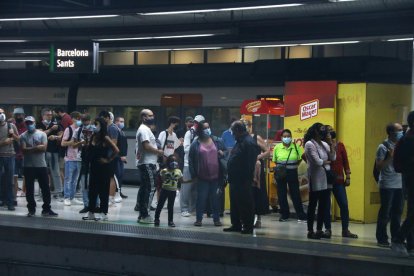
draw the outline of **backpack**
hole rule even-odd
[[[380,172],[377,168],[376,163],[376,159],[374,160],[373,175],[375,180],[378,184],[380,173]],[[382,144],[383,145],[387,148],[387,150],[389,150],[390,149],[387,142],[384,141]],[[387,152],[385,156],[384,160],[387,159],[388,155],[388,151]]]

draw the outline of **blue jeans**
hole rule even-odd
[[[210,205],[212,209],[212,216],[214,221],[216,222],[220,220],[219,215],[218,197],[217,193],[218,185],[218,180],[203,180],[199,179],[197,183],[197,191],[196,214],[196,220],[201,222],[203,217],[204,211],[206,210],[207,200],[210,199]]]
[[[0,183],[1,187],[4,192],[3,197],[2,199],[4,203],[11,207],[12,206],[14,206],[14,180],[13,175],[14,177],[15,158],[14,155],[9,157],[0,157]]]
[[[342,225],[342,229],[343,231],[348,230],[349,224],[349,213],[346,189],[345,185],[338,184],[334,184],[333,187],[333,191],[332,189],[335,198],[339,206]]]
[[[403,200],[402,189],[380,189],[380,193],[381,205],[378,215],[376,233],[376,237],[378,242],[388,242],[387,225],[390,220],[391,222],[390,228],[391,236],[391,240],[394,241],[400,228],[401,217],[403,210]]]
[[[62,184],[60,172],[59,161],[59,154],[57,151],[56,153],[52,152],[46,152],[46,159],[47,163],[50,173],[50,178],[52,183],[54,187],[54,194],[57,194],[61,196],[62,190]]]
[[[76,190],[77,183],[80,172],[81,166],[81,162],[79,161],[65,161],[65,165],[64,190],[64,198],[72,200],[74,198]]]

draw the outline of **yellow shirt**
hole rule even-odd
[[[273,156],[272,161],[279,164],[285,164],[289,155],[289,159],[286,165],[290,167],[290,168],[294,168],[295,164],[297,168],[297,162],[302,159],[303,149],[292,142],[287,149],[282,142],[280,143],[275,146],[273,152]]]

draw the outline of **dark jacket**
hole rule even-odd
[[[231,152],[227,165],[228,175],[228,179],[229,183],[233,183],[241,181],[246,181],[250,183],[254,180],[253,179],[257,157],[260,151],[259,147],[257,145],[249,134],[246,134],[238,139],[236,143]]]
[[[200,142],[196,138],[192,143],[190,147],[189,156],[189,168],[192,178],[194,178],[198,177],[199,165],[199,154]],[[226,162],[223,162],[226,155],[225,152],[226,152],[226,148],[225,147],[222,139],[212,135],[211,137],[217,149],[217,151],[221,150],[225,154],[221,157],[218,153],[219,167],[219,180],[223,180],[225,178],[225,174],[226,168],[224,168],[224,163]]]
[[[410,129],[399,141],[396,145],[394,152],[393,164],[395,171],[405,174],[414,173],[414,129],[412,130]]]

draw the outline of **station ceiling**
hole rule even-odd
[[[57,41],[99,41],[101,50],[110,51],[131,50],[220,47],[233,48],[247,46],[292,44],[296,43],[353,40],[382,40],[392,38],[412,37],[414,32],[414,0],[359,0],[354,1],[330,0],[229,1],[207,0],[149,0],[136,1],[130,0],[0,0],[0,57],[24,57],[32,54],[21,52],[48,50],[50,43]]]

